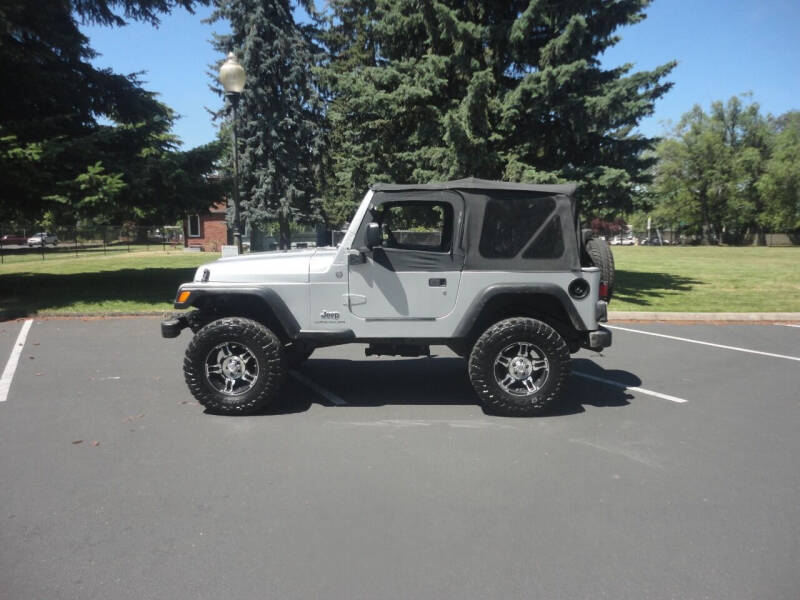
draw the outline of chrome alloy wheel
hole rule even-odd
[[[252,389],[256,382],[259,371],[258,362],[252,351],[243,344],[236,342],[225,342],[214,347],[208,354],[205,360],[205,373],[209,384],[222,394],[233,396],[242,394]]]
[[[514,342],[503,349],[497,356],[494,362],[494,377],[499,386],[509,394],[520,396],[530,395],[538,391],[546,383],[549,373],[549,363],[545,354],[536,346],[527,342]]]

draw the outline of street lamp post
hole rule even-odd
[[[232,124],[233,136],[233,151],[234,171],[233,192],[234,214],[234,238],[239,254],[243,254],[240,219],[239,194],[238,169],[237,110],[240,96],[245,84],[245,73],[243,68],[239,63],[234,53],[230,51],[219,72],[219,79],[225,90],[226,96],[230,101],[233,108],[233,120]]]

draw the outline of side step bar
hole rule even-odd
[[[381,356],[379,355],[409,357],[430,356],[430,345],[398,344],[386,344],[374,343],[365,348],[365,356]]]

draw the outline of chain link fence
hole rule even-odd
[[[7,263],[86,255],[106,255],[123,252],[162,251],[184,251],[184,235],[182,226],[97,225],[93,226],[69,227],[58,226],[50,228],[11,231],[0,229],[0,263]],[[308,228],[292,232],[291,249],[339,244],[346,232],[321,228]],[[243,239],[245,252],[278,250],[278,240],[276,236],[256,231],[249,231]],[[189,238],[189,249],[200,251],[205,244],[202,239],[199,243],[193,238]],[[215,246],[214,251],[219,251]]]
[[[39,229],[27,231],[4,231],[0,228],[0,262],[12,262],[91,254],[100,255],[119,252],[162,251],[183,250],[183,232],[181,226],[99,225],[84,227],[68,227],[58,226],[48,229]]]

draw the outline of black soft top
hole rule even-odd
[[[396,201],[437,201],[450,204],[453,208],[454,230],[458,240],[451,254],[443,255],[440,262],[451,270],[457,254],[465,257],[463,264],[464,270],[521,271],[563,271],[580,269],[580,251],[578,237],[578,201],[575,195],[577,184],[531,184],[503,182],[469,178],[453,181],[424,184],[400,184],[378,183],[370,187],[375,193],[372,202],[375,206]],[[490,207],[496,213],[512,213],[510,217],[489,222],[496,236],[511,235],[511,231],[503,233],[503,228],[508,229],[514,219],[525,219],[532,200],[543,207],[549,205],[551,212],[514,256],[487,257],[480,252],[480,242],[484,237],[484,222]],[[552,239],[553,244],[563,242],[563,252],[551,257],[524,257],[525,250],[541,235],[547,233]],[[414,262],[402,265],[409,270],[429,270],[435,253],[411,254]],[[372,217],[368,211],[358,231],[354,247],[364,247],[366,226]],[[559,235],[553,235],[549,225],[554,223],[560,230]]]
[[[460,180],[423,184],[407,184],[375,183],[370,186],[372,190],[389,192],[396,191],[427,190],[449,190],[453,189],[468,190],[485,190],[522,191],[535,192],[540,194],[572,196],[578,185],[573,183],[563,184],[533,184],[496,181],[473,178],[465,178]]]

